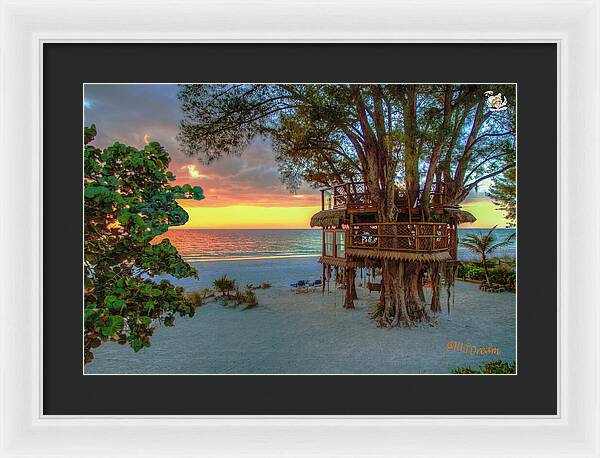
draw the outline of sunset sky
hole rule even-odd
[[[305,184],[296,195],[291,194],[281,182],[272,150],[268,142],[257,140],[239,157],[226,157],[207,166],[202,165],[197,159],[187,157],[179,151],[176,139],[179,121],[182,116],[177,98],[177,85],[171,84],[142,85],[120,84],[86,84],[84,88],[84,122],[86,126],[95,122],[98,132],[95,142],[98,147],[104,147],[116,141],[140,148],[149,141],[157,141],[165,147],[172,159],[170,169],[177,177],[176,183],[196,185],[203,187],[205,199],[201,201],[179,201],[191,217],[184,228],[308,228],[311,215],[320,210],[320,193]],[[477,216],[478,222],[460,227],[490,227],[497,224],[502,228],[506,224],[503,215],[485,195],[485,186],[465,200],[463,208]]]

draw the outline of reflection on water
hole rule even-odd
[[[174,229],[156,239],[168,238],[187,261],[201,261],[228,258],[266,258],[276,256],[304,256],[311,255],[316,256],[320,253],[321,241],[321,234],[320,230],[291,229],[287,230],[237,229],[210,230],[184,229]]]
[[[275,257],[295,257],[318,256],[321,250],[321,231],[317,229],[234,229],[202,230],[198,229],[171,229],[165,234],[154,240],[159,241],[167,237],[187,261],[195,261],[258,259],[267,259]],[[493,256],[515,256],[516,244],[514,238],[512,244],[497,251]],[[514,229],[498,228],[495,232],[497,241],[502,240],[515,231]],[[470,233],[487,233],[488,229],[459,229],[459,239]],[[466,259],[477,258],[476,254],[471,253],[459,246],[458,255],[459,259]]]

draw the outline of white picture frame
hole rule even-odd
[[[1,148],[4,190],[0,215],[2,251],[0,340],[0,456],[261,456],[487,456],[600,457],[600,316],[597,290],[600,278],[600,211],[597,206],[600,147],[599,3],[591,0],[553,1],[395,1],[356,2],[351,0],[305,1],[127,1],[1,1]],[[42,414],[42,44],[58,42],[375,42],[556,43],[558,51],[558,221],[558,388],[558,416],[366,416],[274,416],[128,416],[50,416]],[[554,224],[552,214],[546,224]]]

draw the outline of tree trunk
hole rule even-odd
[[[380,134],[386,129],[372,130],[369,124],[367,109],[360,91],[355,88],[353,95],[357,104],[357,113],[364,139],[363,141],[366,166],[365,174],[368,184],[369,191],[377,204],[378,210],[378,223],[397,222],[394,182],[396,178],[396,164],[384,138]],[[404,325],[408,326],[427,317],[427,313],[424,304],[420,299],[418,290],[420,263],[382,259],[382,290],[381,299],[383,307],[382,315],[377,318],[382,326]],[[418,200],[419,190],[419,153],[417,147],[417,99],[415,86],[408,86],[407,90],[404,114],[404,128],[405,132],[404,147],[405,184],[409,199],[409,207],[413,207]],[[381,120],[377,114],[380,100],[374,100],[375,121]]]
[[[406,305],[411,321],[415,322],[424,321],[427,317],[424,301],[421,301],[421,297],[419,293],[419,282],[423,280],[420,274],[421,266],[421,262],[404,262],[404,274],[405,296]]]
[[[417,282],[417,286],[419,298],[422,303],[426,303],[426,300],[423,288],[424,271],[421,267],[419,274],[418,280]]]
[[[404,276],[404,265],[402,262],[398,263],[397,261],[385,261],[386,268],[384,270],[387,274],[387,283],[389,286],[386,300],[393,305],[393,309],[394,313],[392,319],[391,326],[397,326],[403,324],[407,326],[411,325],[412,321],[409,315],[405,299]],[[385,308],[391,310],[392,308],[387,306],[387,303]],[[383,318],[387,318],[385,313]]]
[[[383,306],[383,313],[379,318],[379,324],[383,326],[396,326],[403,325],[408,326],[428,318],[424,302],[419,292],[421,279],[421,262],[411,262],[383,259],[381,263],[382,267],[382,281],[381,302]],[[393,180],[390,179],[386,190],[379,194],[378,211],[378,222],[396,222],[396,210],[393,192],[388,191],[393,188]]]
[[[441,311],[440,298],[440,283],[439,264],[437,263],[432,264],[431,275],[432,297],[431,304],[431,311],[434,313],[438,313]]]
[[[355,290],[355,269],[347,267],[345,269],[345,299],[344,303],[343,308],[348,309],[354,309],[355,307],[353,302],[354,298]]]
[[[490,284],[488,271],[487,264],[486,256],[484,254],[482,257],[482,263],[487,284]]]
[[[389,260],[382,260],[381,264],[382,274],[382,287],[380,301],[384,307],[383,313],[380,319],[380,324],[386,326],[389,324],[389,320],[392,318],[396,303],[394,290],[397,286],[398,280],[398,269],[394,262]]]

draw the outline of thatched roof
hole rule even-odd
[[[450,216],[455,219],[458,224],[465,223],[472,223],[477,220],[474,215],[467,211],[449,207],[444,208],[444,212]]]
[[[336,209],[334,210],[323,210],[313,215],[310,222],[310,226],[313,227],[319,226],[324,227],[332,226],[336,227],[340,225],[344,221],[345,217],[345,209]]]
[[[387,259],[403,261],[423,261],[427,262],[442,261],[450,259],[450,255],[448,251],[442,251],[429,253],[421,252],[398,251],[370,249],[347,248],[346,253],[348,255],[377,259]]]

